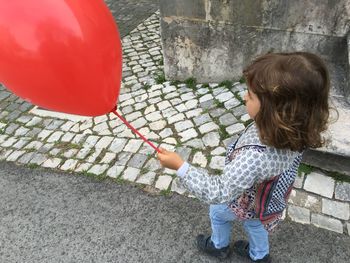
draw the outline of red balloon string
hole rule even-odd
[[[129,123],[115,110],[117,109],[111,111],[121,120],[135,133],[140,137],[153,148],[159,153],[160,153],[159,147],[158,149],[153,143],[148,140],[141,134]]]

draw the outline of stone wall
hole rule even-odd
[[[348,74],[345,70],[348,64],[348,56],[346,36],[349,29],[350,5],[349,0],[314,0],[308,1],[298,0],[294,1],[248,0],[244,1],[234,0],[160,0],[161,18],[161,29],[164,57],[165,76],[171,79],[184,80],[190,77],[194,77],[200,82],[219,82],[226,80],[239,79],[242,74],[242,68],[254,57],[260,54],[272,51],[283,51],[302,50],[317,53],[329,62],[331,66],[331,70],[335,75],[337,91],[343,95],[345,86],[348,82]],[[350,88],[346,85],[346,94]]]
[[[315,171],[307,175],[303,175],[297,178],[289,200],[289,204],[287,210],[287,216],[294,221],[305,224],[312,224],[319,227],[340,233],[348,233],[350,236],[350,183],[337,181],[321,172]]]

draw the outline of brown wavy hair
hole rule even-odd
[[[329,114],[329,106],[328,101],[330,86],[329,74],[326,66],[323,60],[314,54],[305,52],[296,52],[292,53],[272,53],[261,56],[256,59],[243,70],[249,89],[256,94],[260,101],[261,106],[259,111],[255,118],[255,121],[260,133],[261,140],[268,145],[283,149],[288,148],[294,151],[301,151],[308,147],[315,148],[320,147],[325,143],[320,133],[327,129]]]

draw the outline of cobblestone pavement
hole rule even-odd
[[[135,28],[143,21],[150,16],[159,9],[159,0],[104,0],[107,4],[113,15],[118,23],[120,34],[122,38],[129,33],[129,32]]]
[[[224,165],[225,147],[234,140],[250,121],[241,99],[247,86],[239,82],[230,82],[202,84],[196,84],[194,79],[190,79],[182,83],[166,81],[162,72],[162,54],[159,25],[159,12],[156,11],[122,38],[123,54],[123,80],[118,105],[118,112],[146,137],[157,145],[177,152],[186,160],[207,170],[213,174],[220,174]],[[174,171],[160,167],[154,150],[135,135],[113,114],[80,120],[63,119],[60,113],[55,117],[36,116],[31,111],[34,106],[12,94],[0,85],[0,159],[34,167],[39,166],[66,171],[112,177],[144,185],[150,189],[167,193],[173,191],[187,196],[186,191],[180,187]],[[350,200],[350,184],[337,182],[319,173],[315,173],[311,176],[298,178],[292,194],[290,210],[287,214],[295,221],[315,225],[341,233],[350,233],[349,214],[349,205],[343,202]],[[114,13],[121,7],[121,2],[106,0]],[[345,212],[339,215],[331,202],[333,194],[337,200],[335,208],[341,206],[340,210]],[[121,22],[119,27],[126,32],[133,22]],[[136,22],[139,16],[134,19],[127,15],[130,11],[124,12],[126,20]],[[310,210],[305,209],[305,200],[312,204]],[[330,203],[329,208],[323,206]],[[143,4],[147,1],[137,1]],[[324,211],[327,216],[321,215]]]

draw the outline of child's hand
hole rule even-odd
[[[160,152],[157,156],[159,161],[162,166],[170,169],[177,170],[181,167],[184,162],[180,156],[177,153],[168,151],[162,148],[160,148]]]

